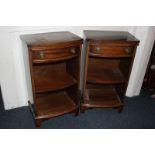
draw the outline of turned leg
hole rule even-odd
[[[123,110],[123,106],[121,106],[117,108],[119,113],[121,113]]]
[[[39,119],[35,119],[35,124],[37,128],[41,127],[41,122],[43,122]]]

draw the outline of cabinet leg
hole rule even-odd
[[[35,124],[37,128],[41,127],[41,122],[43,122],[39,119],[35,119]]]
[[[119,113],[121,113],[123,110],[123,106],[121,106],[117,108]]]
[[[75,116],[78,116],[79,114],[79,109],[78,107],[75,111]]]
[[[82,106],[80,108],[80,112],[83,113],[86,111],[86,108]]]

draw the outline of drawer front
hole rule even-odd
[[[104,57],[117,56],[115,57],[119,56],[117,57],[121,56],[119,57],[123,56],[121,57],[125,56],[124,57],[128,56],[132,56],[134,52],[134,47],[130,46],[129,47],[119,46],[103,46],[91,45],[90,48],[90,55],[97,55],[102,57],[102,56]]]
[[[73,47],[71,48],[58,49],[50,50],[34,51],[32,53],[32,57],[33,61],[46,61],[63,59],[76,56],[77,55],[79,51],[77,47]]]

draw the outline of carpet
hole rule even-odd
[[[131,98],[125,97],[125,104],[124,109],[122,113],[117,113],[119,112],[115,109],[92,109],[88,110],[84,113],[83,113],[78,116],[74,116],[74,114],[68,114],[50,119],[42,123],[42,129],[154,129],[155,127],[155,99],[151,98],[149,94],[145,91],[143,90],[139,96]],[[32,115],[30,112],[29,107],[23,107],[15,109],[5,111],[2,105],[2,101],[0,98],[0,128],[3,129],[35,129],[35,126]]]

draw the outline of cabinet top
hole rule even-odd
[[[119,42],[117,41],[122,42],[122,41],[125,42],[123,41],[128,42],[134,42],[139,43],[139,40],[137,39],[132,35],[128,32],[122,31],[95,31],[85,30],[84,32],[85,38],[86,40],[91,41],[104,41],[102,42],[106,41],[111,42],[115,41],[113,42]]]
[[[78,36],[70,32],[66,31],[62,32],[54,32],[46,33],[34,34],[22,35],[20,36],[21,40],[25,41],[27,45],[31,47],[36,46],[46,46],[54,44],[74,42],[76,41],[78,42],[82,42],[82,39]]]

